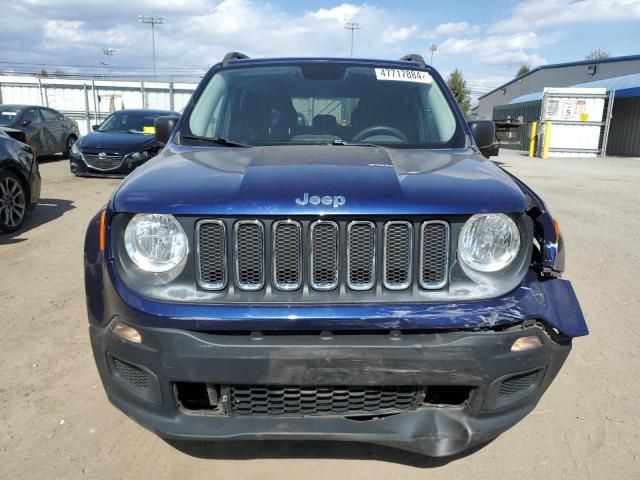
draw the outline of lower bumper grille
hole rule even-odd
[[[347,415],[392,413],[415,409],[418,399],[419,387],[370,386],[366,387],[349,386],[345,387],[263,386],[229,386],[230,414],[242,416],[251,415],[269,416],[276,415]]]
[[[135,387],[145,389],[149,388],[149,380],[147,374],[142,370],[134,366],[113,357],[113,364],[115,368],[115,371],[121,378]]]
[[[499,396],[510,396],[519,393],[535,384],[540,375],[540,370],[536,370],[534,371],[510,377],[502,382],[499,391]]]

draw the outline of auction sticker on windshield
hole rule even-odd
[[[375,68],[375,71],[377,80],[402,81],[414,82],[428,84],[432,82],[431,76],[426,72],[414,70],[383,68]]]

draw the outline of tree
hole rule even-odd
[[[461,72],[457,69],[451,73],[447,79],[447,85],[453,94],[465,117],[468,115],[471,105],[470,90]]]
[[[610,57],[610,54],[606,51],[602,50],[598,48],[599,49],[592,50],[585,58],[585,60],[594,60],[608,58]]]
[[[525,64],[521,65],[516,74],[516,78],[520,77],[530,71],[530,67],[528,64]]]
[[[48,73],[46,69],[43,68],[37,76],[42,77],[48,77]]]

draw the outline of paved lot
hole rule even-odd
[[[339,479],[442,479],[446,478],[501,479],[625,479],[640,478],[640,327],[639,320],[640,159],[532,160],[517,154],[505,154],[499,159],[510,170],[528,182],[544,196],[561,222],[568,249],[568,278],[573,281],[589,323],[591,336],[574,341],[574,350],[561,373],[534,412],[513,429],[485,447],[459,459],[434,460],[382,447],[352,444],[258,442],[223,445],[196,445],[184,453],[149,433],[109,405],[93,363],[87,334],[82,269],[82,247],[85,228],[91,216],[103,205],[118,182],[114,180],[78,179],[69,175],[66,161],[48,162],[41,165],[44,179],[42,202],[20,234],[0,237],[0,478],[189,478],[268,479],[272,478]]]

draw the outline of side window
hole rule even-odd
[[[219,132],[218,123],[223,119],[220,119],[221,110],[224,100],[228,94],[226,82],[222,75],[215,75],[205,89],[195,107],[189,119],[189,128],[194,135],[214,136]]]
[[[48,122],[60,120],[60,116],[55,111],[47,109],[41,109],[40,112],[41,112],[43,117],[44,117],[44,121]]]
[[[38,109],[34,108],[30,108],[25,110],[22,117],[22,121],[28,120],[29,121],[33,124],[41,123],[42,121],[41,117],[38,111]]]

